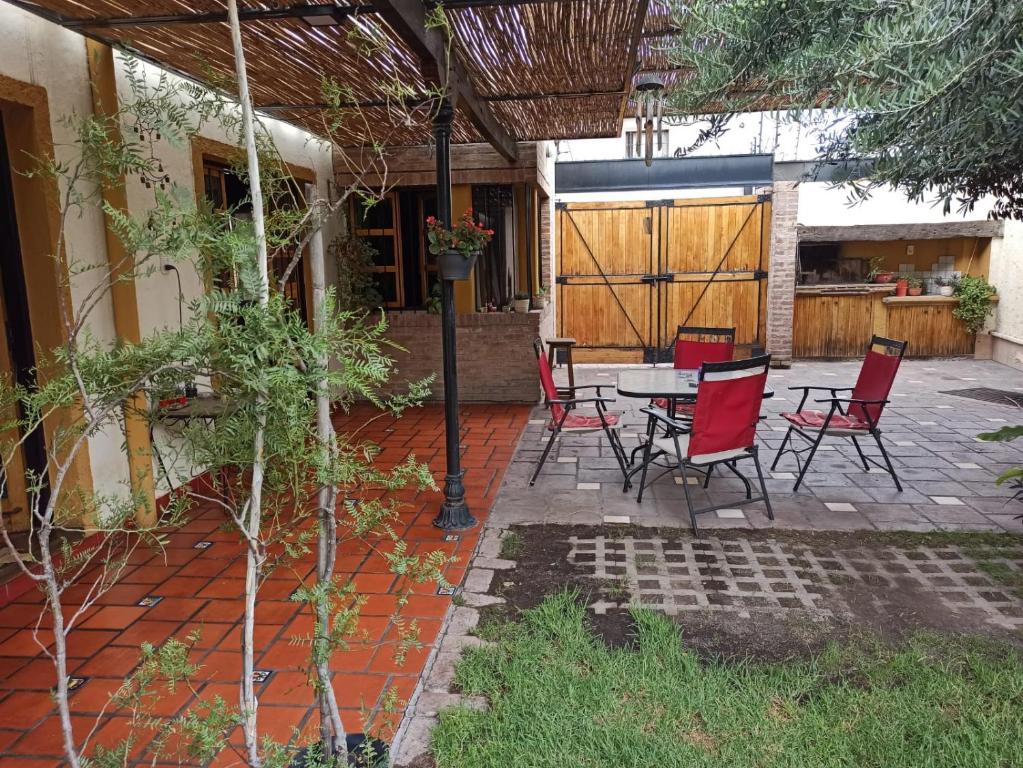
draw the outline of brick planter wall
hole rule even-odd
[[[792,338],[793,309],[798,249],[798,240],[796,228],[798,208],[799,191],[796,182],[775,182],[773,189],[770,254],[768,283],[767,332],[767,350],[772,356],[772,365],[786,367],[791,364],[793,343]]]
[[[541,324],[546,325],[552,309],[550,305],[541,312],[468,314],[458,316],[457,343],[459,382],[459,401],[464,402],[511,402],[534,403],[539,400],[539,383],[532,343],[541,332]],[[405,349],[392,351],[398,370],[392,381],[391,391],[399,391],[411,381],[436,373],[432,389],[432,400],[443,400],[441,332],[441,317],[423,312],[394,312],[388,314],[389,338]]]

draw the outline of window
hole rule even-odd
[[[473,187],[472,200],[475,217],[486,227],[494,231],[494,236],[480,255],[475,268],[477,305],[481,310],[489,305],[501,307],[511,302],[518,283],[516,269],[517,265],[516,220],[513,189],[510,185],[478,185]]]
[[[397,197],[392,193],[368,208],[353,201],[353,230],[355,235],[363,240],[373,249],[374,255],[372,272],[384,306],[389,308],[405,306],[402,261],[402,244],[399,235]]]
[[[217,211],[232,213],[231,221],[250,221],[252,208],[249,198],[249,188],[229,166],[212,159],[203,158],[203,177],[205,197]],[[305,322],[309,323],[304,262],[292,270],[284,287],[284,294]],[[294,254],[292,249],[283,247],[269,254],[269,269],[272,289],[289,265]],[[282,199],[269,202],[273,206],[291,206],[302,203],[304,198],[300,189],[294,188],[290,195],[282,195]],[[237,275],[224,272],[213,279],[217,288],[237,288]]]
[[[631,159],[642,159],[645,154],[645,137],[640,133],[640,142],[637,147],[637,135],[635,131],[626,131],[625,137],[626,149],[626,158]],[[653,157],[669,157],[670,153],[669,150],[668,129],[664,129],[654,132],[654,140]]]

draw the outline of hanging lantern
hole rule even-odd
[[[636,77],[634,87],[634,96],[637,104],[636,127],[636,149],[638,155],[642,145],[645,166],[652,165],[655,133],[658,152],[663,148],[662,128],[664,93],[665,84],[660,74],[646,73]]]

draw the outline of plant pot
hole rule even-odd
[[[438,270],[441,278],[447,280],[467,280],[470,276],[477,257],[477,253],[472,253],[467,257],[457,250],[449,250],[437,256]]]
[[[938,292],[940,296],[946,297],[950,297],[954,295],[954,286],[938,286]]]
[[[513,300],[513,309],[515,313],[528,313],[530,310],[530,301],[527,297],[526,299],[517,299]]]
[[[894,276],[894,273],[887,271],[876,272],[874,279],[874,283],[891,283]]]
[[[896,288],[895,295],[899,297],[903,297],[907,295],[908,287],[908,281],[903,279],[896,282]]]
[[[923,286],[918,286],[916,287],[912,287],[908,288],[908,296],[919,296],[923,294]]]
[[[362,733],[347,734],[346,744],[349,754],[348,765],[354,768],[384,768],[389,764],[388,747],[386,743],[376,739],[368,738]],[[313,763],[309,758],[309,748],[302,748],[296,753],[291,762],[290,768],[308,768]],[[315,765],[323,765],[322,758],[317,756]]]

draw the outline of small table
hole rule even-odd
[[[699,384],[699,369],[649,368],[627,369],[618,374],[617,389],[619,395],[651,400],[656,399],[666,399],[668,403],[667,414],[674,415],[677,404],[695,402]],[[631,486],[631,477],[643,468],[641,463],[628,472],[623,490],[627,491]],[[763,398],[767,399],[774,396],[773,388],[765,387]],[[664,452],[659,452],[650,456],[651,462]],[[633,451],[634,457],[639,448]]]
[[[559,394],[571,397],[571,390],[574,386],[574,371],[572,353],[573,347],[577,343],[576,339],[569,337],[559,337],[546,340],[548,348],[548,364],[553,369],[556,363],[557,355],[557,350],[565,350],[565,361],[567,368],[569,390],[559,389]]]

